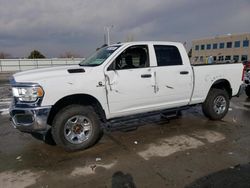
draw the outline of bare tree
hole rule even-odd
[[[67,51],[65,52],[58,57],[62,58],[79,58],[80,56],[79,55],[69,51]]]
[[[0,59],[4,59],[11,58],[11,55],[7,53],[3,52],[0,52]]]
[[[106,43],[104,44],[100,47],[96,48],[96,51],[100,50],[100,49],[105,47],[108,46]]]
[[[191,58],[192,56],[192,48],[191,48],[188,53],[188,57]]]
[[[130,42],[134,41],[134,35],[132,34],[128,34],[125,40],[125,42]]]

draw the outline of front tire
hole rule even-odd
[[[212,120],[220,120],[227,114],[229,107],[229,102],[230,104],[229,97],[229,96],[226,90],[220,89],[212,88],[209,92],[207,97],[205,101],[202,105],[202,109],[205,116]]]
[[[245,89],[245,92],[248,97],[250,97],[250,85],[247,85]]]
[[[52,135],[57,145],[62,147],[68,151],[75,151],[85,149],[93,145],[98,141],[100,137],[102,132],[99,119],[97,115],[91,106],[70,105],[58,112],[53,121],[52,126]]]

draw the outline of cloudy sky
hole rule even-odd
[[[103,44],[104,38],[104,26],[114,25],[111,31],[111,42],[125,41],[129,38],[136,40],[152,40],[177,41],[191,43],[192,39],[207,37],[231,33],[241,33],[250,32],[250,0],[145,0],[46,0],[0,0],[0,52],[8,53],[15,57],[27,57],[31,50],[36,49],[40,51],[48,57],[56,57],[67,51],[83,56],[87,55]]]

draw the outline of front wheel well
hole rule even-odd
[[[48,117],[47,122],[48,125],[52,125],[52,123],[56,114],[62,109],[67,106],[70,105],[74,104],[87,105],[92,106],[97,114],[100,118],[101,121],[106,121],[106,117],[105,112],[102,107],[99,101],[94,97],[90,95],[86,94],[76,94],[74,95],[70,95],[63,98],[56,102],[52,107],[50,113]]]
[[[232,89],[229,81],[225,79],[219,79],[221,80],[216,80],[218,81],[214,82],[210,89],[211,90],[213,88],[226,90],[228,94],[229,98],[232,98]]]

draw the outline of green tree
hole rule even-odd
[[[28,57],[28,59],[32,59],[45,58],[45,57],[42,53],[37,50],[33,50]]]

